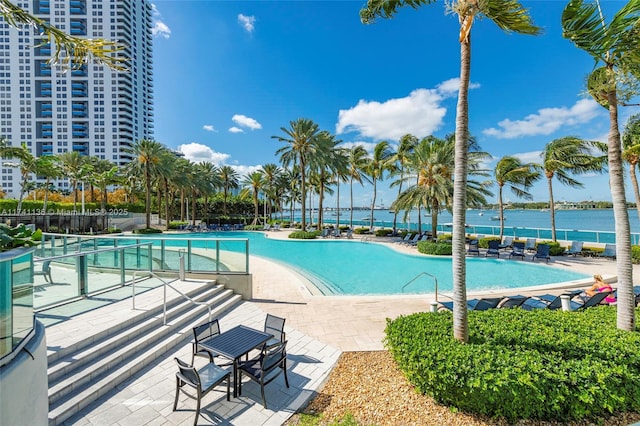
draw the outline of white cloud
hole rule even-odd
[[[249,16],[241,14],[238,14],[238,23],[248,32],[252,34],[255,28],[255,23],[256,19],[255,16]]]
[[[221,153],[217,152],[205,145],[194,142],[177,146],[178,151],[184,154],[185,158],[196,163],[204,161],[219,165],[224,164],[230,158],[230,154]]]
[[[228,129],[228,131],[232,133],[240,133],[244,132],[244,130],[240,128],[234,126]]]
[[[262,169],[261,165],[254,166],[238,165],[231,165],[232,168],[242,177],[246,175],[256,171]]]
[[[542,160],[541,153],[542,155],[542,151],[532,151],[530,152],[510,154],[512,156],[518,158],[521,162],[526,163],[536,163],[540,164]]]
[[[362,146],[367,152],[367,153],[371,154],[374,150],[376,143],[370,142],[366,142],[358,141],[356,142],[344,142],[340,144],[340,147],[348,149],[350,149],[356,146]]]
[[[210,132],[217,132],[213,125],[203,125],[203,129]]]
[[[152,35],[155,37],[162,37],[166,39],[170,38],[171,32],[170,28],[163,22],[158,20],[153,23],[154,24],[152,28]]]
[[[408,97],[391,99],[383,102],[360,100],[357,105],[347,110],[340,110],[336,130],[337,134],[352,132],[358,132],[361,136],[381,140],[385,139],[398,140],[405,134],[411,134],[421,138],[432,134],[441,127],[447,110],[441,104],[443,100],[452,96],[458,91],[452,92],[452,87],[457,79],[452,79],[442,83],[435,89],[417,89],[411,92]]]
[[[240,126],[250,128],[248,129],[254,130],[261,129],[262,125],[254,119],[240,114],[235,114],[232,118],[233,122]]]
[[[523,136],[544,135],[548,135],[556,131],[565,126],[572,126],[588,122],[600,114],[601,108],[593,99],[584,99],[578,101],[570,108],[563,107],[557,108],[545,108],[541,109],[535,114],[530,114],[523,119],[513,121],[509,119],[502,120],[498,124],[498,128],[491,128],[483,130],[484,134],[503,139],[510,139]]]
[[[439,91],[442,95],[446,97],[450,97],[457,96],[460,86],[460,78],[453,78],[443,82],[436,86],[437,91]],[[469,83],[469,89],[475,89],[480,87],[480,84],[476,83]]]

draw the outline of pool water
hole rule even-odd
[[[434,292],[434,280],[428,276],[421,276],[403,290],[404,285],[425,271],[438,278],[438,291],[452,291],[452,258],[404,254],[382,244],[363,242],[352,240],[284,240],[267,238],[263,233],[254,232],[210,233],[178,234],[175,238],[191,236],[195,238],[248,238],[250,255],[257,255],[283,263],[310,279],[324,294],[365,295],[416,294]],[[473,291],[534,286],[590,278],[588,275],[529,261],[488,258],[467,258],[467,291]],[[205,242],[193,241],[194,248]]]

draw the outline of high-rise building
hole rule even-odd
[[[67,69],[48,62],[55,46],[48,44],[37,29],[30,27],[13,28],[0,18],[0,135],[12,146],[26,145],[35,156],[55,155],[71,151],[108,160],[117,165],[125,165],[131,158],[124,150],[140,139],[151,139],[153,135],[152,11],[149,0],[27,0],[13,3],[71,35],[94,39],[100,38],[118,42],[126,47],[119,54],[127,58],[127,71],[114,71],[103,65],[87,63],[76,69]],[[1,167],[1,189],[10,196],[17,197],[20,191],[20,171],[14,167],[7,167],[5,162]],[[63,178],[55,183],[62,189],[69,188],[69,182]]]

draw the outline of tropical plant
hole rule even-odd
[[[540,33],[540,28],[533,25],[526,9],[516,0],[488,0],[484,1],[464,0],[455,0],[447,4],[448,9],[457,15],[460,25],[459,37],[460,45],[460,86],[457,105],[455,140],[455,167],[453,209],[452,257],[454,313],[453,329],[455,339],[464,342],[468,341],[468,327],[466,297],[466,272],[465,257],[466,241],[465,236],[467,177],[467,156],[469,145],[468,91],[470,78],[471,48],[471,39],[470,35],[473,22],[476,17],[487,17],[503,31],[534,35]],[[360,12],[361,22],[366,23],[373,23],[377,17],[390,18],[402,7],[409,6],[415,9],[422,5],[434,3],[436,0],[369,0],[366,6]]]
[[[79,182],[83,182],[83,191],[84,189],[84,181],[88,176],[92,168],[87,161],[87,157],[83,156],[78,152],[72,151],[63,153],[59,156],[61,169],[64,176],[68,179],[71,184],[74,204],[74,210],[76,210],[78,198],[77,187]]]
[[[568,3],[562,14],[563,36],[590,55],[596,62],[596,67],[587,77],[587,87],[590,95],[602,106],[608,109],[610,120],[607,151],[610,183],[615,222],[616,244],[616,257],[618,281],[617,327],[629,331],[635,331],[635,301],[633,289],[630,227],[625,194],[620,134],[618,122],[618,107],[639,93],[638,84],[640,77],[640,56],[637,49],[640,44],[640,0],[630,0],[616,13],[607,25],[598,1],[588,4],[581,0],[573,0]]]
[[[370,177],[373,187],[373,191],[370,214],[370,229],[373,229],[374,223],[374,211],[377,194],[377,182],[384,179],[385,172],[389,171],[392,165],[392,153],[389,142],[385,141],[381,141],[375,145],[373,152],[370,158],[368,159],[364,168],[365,173]]]
[[[292,164],[299,166],[300,176],[301,202],[301,221],[302,229],[306,229],[306,181],[309,164],[313,157],[317,151],[317,138],[320,131],[318,125],[310,119],[301,118],[290,122],[290,126],[288,129],[283,127],[281,129],[285,136],[271,136],[279,141],[285,143],[286,145],[277,150],[275,154],[280,155],[280,162],[286,167]]]
[[[394,162],[394,166],[391,172],[391,176],[399,176],[399,179],[395,181],[391,184],[391,187],[398,186],[397,199],[399,197],[403,189],[404,175],[406,171],[407,164],[409,161],[409,156],[412,152],[418,143],[418,138],[410,134],[406,134],[400,138],[398,149],[393,155],[392,161]],[[398,210],[394,209],[393,232],[396,232]]]
[[[228,197],[230,190],[238,188],[239,184],[239,176],[235,169],[227,165],[223,165],[219,170],[219,176],[221,184],[223,191],[223,215],[227,215],[227,209]]]
[[[622,144],[623,150],[622,155],[623,159],[629,163],[629,172],[637,208],[637,213],[640,219],[640,191],[636,174],[636,169],[640,161],[640,114],[637,114],[630,117],[627,122],[622,137]]]
[[[24,224],[20,224],[15,227],[0,223],[0,252],[8,251],[9,250],[20,247],[29,247],[34,246],[39,243],[42,237],[42,232],[39,230],[34,231],[25,225]]]
[[[29,185],[29,181],[31,174],[37,171],[37,158],[32,154],[30,148],[29,150],[24,142],[20,147],[11,147],[5,146],[3,149],[3,157],[18,160],[18,163],[3,163],[3,166],[15,167],[19,168],[21,177],[20,191],[17,210],[21,212],[23,198],[29,187],[34,190],[36,185]]]
[[[517,197],[532,200],[533,198],[529,190],[535,181],[542,177],[535,164],[529,163],[522,163],[520,159],[512,156],[503,156],[497,163],[494,170],[495,180],[498,187],[498,203],[500,223],[500,239],[502,239],[504,231],[504,214],[503,191],[505,186],[513,192]]]
[[[364,181],[370,182],[370,181],[364,170],[367,164],[367,151],[362,145],[355,145],[349,150],[348,157],[348,169],[347,173],[349,178],[350,188],[350,228],[353,229],[353,213],[354,209],[353,200],[353,185],[354,181],[359,183],[362,185]]]
[[[606,162],[606,156],[594,156],[595,151],[606,152],[606,145],[599,142],[591,141],[586,141],[573,136],[569,136],[553,140],[546,144],[541,154],[542,160],[542,168],[547,179],[550,201],[549,200],[551,217],[552,239],[556,242],[555,209],[555,203],[553,195],[552,181],[555,176],[561,184],[576,188],[584,185],[572,177],[571,174],[602,173]]]
[[[242,197],[246,197],[251,196],[254,207],[254,218],[251,224],[253,225],[257,225],[259,221],[259,194],[263,189],[265,184],[264,175],[261,169],[248,174],[243,178],[241,183],[243,187],[241,194]]]

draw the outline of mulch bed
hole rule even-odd
[[[506,421],[452,411],[446,406],[439,405],[429,397],[418,394],[397,367],[388,351],[375,351],[373,352],[346,352],[342,354],[324,386],[303,411],[308,414],[322,414],[320,425],[326,425],[341,419],[347,414],[351,414],[359,425],[467,425],[471,426],[480,425],[505,426],[510,424]],[[536,421],[524,420],[515,424],[525,426],[547,426],[568,425],[575,426],[600,425],[608,426],[629,425],[635,422],[640,422],[640,413],[624,413],[619,415],[593,422],[584,421],[580,422],[563,423],[552,421]],[[297,425],[299,421],[298,415],[294,415],[286,424],[292,426]]]

